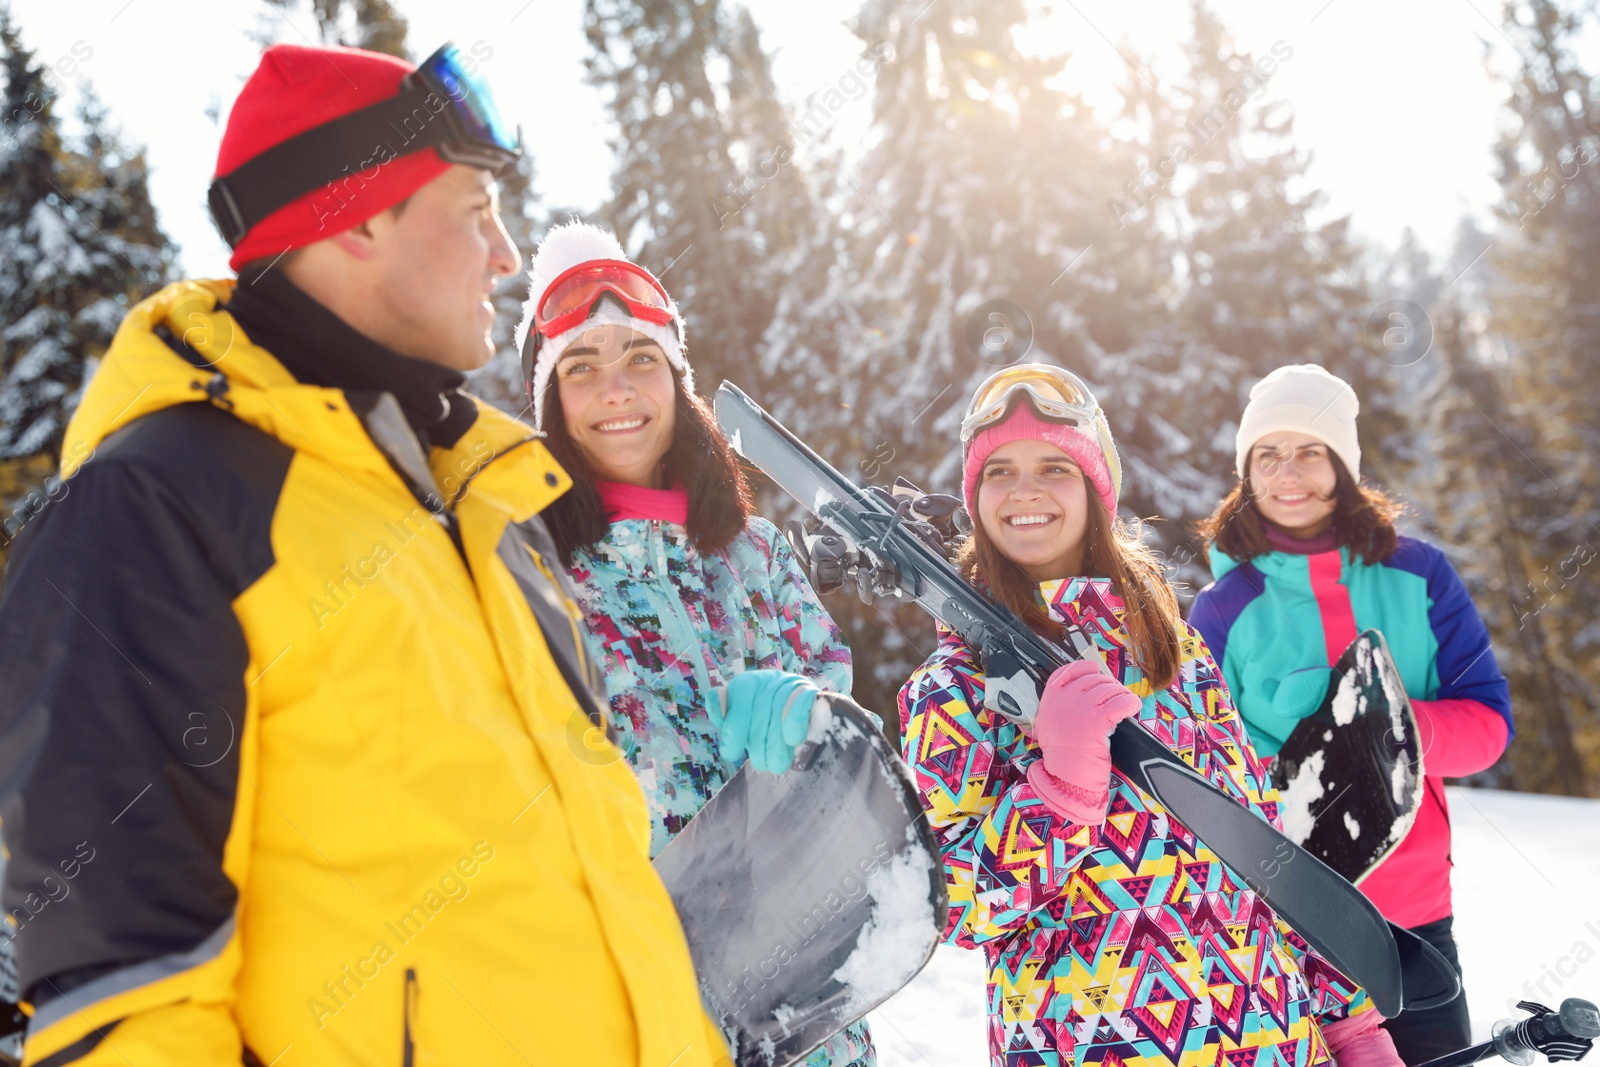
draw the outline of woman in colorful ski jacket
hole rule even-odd
[[[1042,635],[1061,641],[1077,630],[1104,656],[1104,670],[1089,658],[1058,669],[1044,688],[1035,720],[1025,729],[987,707],[985,671],[978,652],[950,631],[900,692],[904,748],[944,857],[950,903],[948,942],[987,953],[990,1055],[994,1067],[1060,1067],[1092,1063],[1218,1065],[1269,1063],[1303,1067],[1329,1062],[1387,1067],[1399,1065],[1368,997],[1311,950],[1211,851],[1111,766],[1109,734],[1126,717],[1158,737],[1216,786],[1275,823],[1277,804],[1205,643],[1182,622],[1159,564],[1128,528],[1115,524],[1121,465],[1104,416],[1084,383],[1065,371],[1037,363],[1003,370],[980,386],[964,423],[964,495],[975,531],[959,557],[963,572]]]
[[[656,856],[736,770],[746,751],[756,770],[785,771],[807,730],[810,702],[819,689],[849,695],[852,677],[850,652],[783,538],[770,522],[752,515],[747,483],[707,404],[694,393],[678,310],[656,278],[629,260],[612,234],[575,221],[550,232],[534,257],[521,346],[537,423],[575,486],[544,513],[562,562],[568,568],[587,627],[587,644],[604,677],[616,741],[643,785],[651,812],[651,854]],[[865,1021],[855,1023],[805,1060],[810,1067],[866,1067],[877,1062]],[[590,743],[597,760],[610,758],[611,746]],[[587,736],[588,723],[574,720],[575,737]]]
[[[1238,483],[1203,526],[1216,581],[1198,595],[1190,618],[1213,651],[1260,754],[1274,756],[1300,720],[1317,709],[1329,685],[1329,668],[1362,630],[1377,629],[1384,635],[1416,714],[1425,775],[1423,800],[1410,833],[1360,884],[1386,917],[1432,942],[1459,968],[1452,928],[1449,819],[1442,779],[1484,771],[1500,756],[1513,734],[1508,684],[1497,665],[1486,629],[1457,573],[1439,549],[1394,531],[1399,508],[1377,489],[1360,484],[1360,453],[1356,425],[1359,401],[1350,385],[1314,364],[1278,368],[1253,387],[1235,442]],[[1437,1009],[1405,1012],[1387,1024],[1406,1063],[1417,1063],[1471,1043],[1465,995]]]

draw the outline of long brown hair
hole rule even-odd
[[[1368,564],[1383,563],[1393,556],[1398,547],[1395,522],[1404,511],[1404,506],[1376,487],[1358,484],[1336,453],[1328,452],[1335,474],[1333,528],[1338,546],[1349,548],[1353,556]],[[1209,547],[1214,546],[1241,564],[1273,551],[1265,533],[1269,521],[1261,514],[1248,483],[1253,456],[1247,456],[1245,477],[1227,494],[1212,515],[1196,524],[1197,533]]]
[[[666,484],[685,486],[688,496],[687,528],[692,545],[703,556],[726,547],[745,527],[754,509],[748,483],[729,442],[717,425],[708,403],[685,389],[679,373],[673,369],[676,417],[671,442],[662,462]],[[610,528],[595,485],[595,474],[567,430],[556,381],[547,384],[543,415],[547,447],[573,480],[573,487],[541,512],[564,567],[571,567],[576,549],[597,544]]]
[[[1112,589],[1123,599],[1126,610],[1122,621],[1129,637],[1129,650],[1142,672],[1156,690],[1167,688],[1176,679],[1181,661],[1180,634],[1182,628],[1177,601],[1158,558],[1126,524],[1111,519],[1093,488],[1085,494],[1088,502],[1083,567],[1085,574],[1110,578]],[[1063,627],[1050,618],[1039,593],[1038,584],[1020,565],[1003,555],[985,530],[982,522],[974,517],[973,532],[956,560],[965,578],[987,588],[992,598],[1013,612],[1035,632],[1051,640],[1063,639]]]

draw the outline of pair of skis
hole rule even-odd
[[[1123,722],[1112,735],[1112,756],[1116,768],[1175,815],[1326,959],[1365,988],[1383,1015],[1394,1017],[1403,1007],[1422,1008],[1451,1000],[1460,991],[1457,977],[1444,958],[1410,932],[1389,924],[1365,896],[1326,863],[1195,773],[1159,740],[1132,722]],[[977,593],[915,526],[908,499],[895,505],[847,480],[741,391],[725,382],[715,395],[715,416],[737,453],[756,466],[846,542],[846,556],[872,575],[862,589],[912,599],[982,652],[993,708],[1021,722],[1031,721],[1042,685],[1054,670],[1084,653],[1043,640],[1003,608]]]

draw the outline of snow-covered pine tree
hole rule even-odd
[[[1112,273],[1118,236],[1099,206],[1106,170],[1117,163],[1117,150],[1079,100],[1048,84],[1066,62],[1061,57],[1029,55],[1019,40],[1027,25],[1026,5],[1008,0],[937,0],[932,5],[896,0],[868,0],[854,26],[868,54],[882,55],[868,151],[847,185],[851,239],[846,249],[854,318],[865,331],[827,358],[837,369],[839,396],[833,419],[864,458],[891,447],[898,467],[939,487],[954,487],[959,477],[960,451],[956,432],[963,404],[976,382],[999,367],[1024,359],[1055,360],[1095,380],[1104,376],[1104,361],[1128,342],[1134,295]]]
[[[1567,616],[1578,612],[1580,601],[1560,588],[1584,569],[1581,552],[1551,564],[1543,553],[1551,521],[1551,486],[1528,458],[1540,454],[1535,434],[1507,399],[1504,353],[1495,337],[1484,333],[1482,319],[1454,299],[1432,306],[1439,374],[1421,399],[1429,448],[1440,458],[1417,483],[1438,527],[1440,542],[1458,567],[1490,629],[1497,658],[1511,685],[1518,737],[1496,766],[1479,778],[1485,784],[1522,791],[1590,795],[1596,780],[1593,731],[1600,714],[1592,668],[1566,654]]]
[[[389,0],[309,0],[309,8],[323,42],[385,53],[408,59],[406,48],[407,21]],[[303,0],[266,0],[266,4],[287,16],[301,9]],[[276,41],[276,35],[267,32],[260,42],[263,46]]]
[[[1145,539],[1168,554],[1170,576],[1184,602],[1210,578],[1191,529],[1191,521],[1210,510],[1226,483],[1215,466],[1225,436],[1231,445],[1230,429],[1216,424],[1232,406],[1237,380],[1245,374],[1237,358],[1219,351],[1211,340],[1183,329],[1177,313],[1187,290],[1188,274],[1174,268],[1185,261],[1190,227],[1182,194],[1195,181],[1195,137],[1187,128],[1191,103],[1179,87],[1160,80],[1155,67],[1123,46],[1129,64],[1119,91],[1123,102],[1117,127],[1124,132],[1123,155],[1107,172],[1102,204],[1119,240],[1113,276],[1138,299],[1128,330],[1114,358],[1107,361],[1099,395],[1112,420],[1124,463],[1123,514],[1158,520],[1144,528]]]
[[[1123,222],[1153,220],[1157,232],[1168,237],[1179,266],[1172,291],[1176,316],[1161,334],[1151,333],[1131,354],[1113,399],[1134,418],[1129,506],[1185,522],[1164,528],[1159,536],[1183,566],[1177,576],[1194,584],[1208,580],[1195,544],[1188,543],[1187,522],[1208,513],[1234,481],[1234,434],[1251,385],[1278,365],[1307,362],[1321,364],[1352,383],[1362,400],[1363,475],[1393,485],[1405,472],[1405,462],[1414,454],[1404,409],[1396,397],[1426,371],[1406,365],[1408,356],[1378,347],[1367,323],[1378,303],[1347,218],[1319,221],[1323,194],[1303,187],[1308,158],[1293,142],[1293,119],[1285,104],[1270,102],[1272,78],[1293,56],[1293,46],[1280,40],[1258,55],[1243,50],[1203,0],[1196,0],[1185,71],[1172,88],[1148,94],[1145,145],[1137,172],[1108,207]]]
[[[1506,665],[1525,679],[1517,689],[1519,718],[1539,724],[1545,738],[1537,763],[1517,764],[1519,786],[1578,793],[1600,787],[1600,647],[1600,624],[1587,608],[1600,575],[1600,474],[1592,460],[1600,451],[1600,410],[1593,402],[1595,353],[1600,350],[1600,320],[1594,295],[1600,285],[1600,252],[1591,236],[1600,229],[1600,88],[1582,60],[1582,49],[1600,26],[1592,6],[1566,8],[1549,0],[1528,0],[1506,6],[1505,32],[1517,45],[1520,65],[1509,81],[1498,176],[1504,197],[1494,246],[1485,259],[1494,270],[1489,288],[1489,331],[1504,347],[1491,382],[1484,387],[1502,402],[1477,429],[1491,441],[1523,434],[1518,454],[1505,456],[1508,482],[1528,497],[1525,512],[1496,515],[1495,539],[1514,545],[1520,555],[1504,576],[1518,631],[1496,633],[1509,644],[1537,639],[1538,644],[1517,649],[1534,662]]]
[[[0,553],[35,511],[43,474],[54,469],[64,430],[94,361],[105,348],[129,305],[167,281],[173,257],[172,245],[158,227],[148,192],[144,154],[126,147],[108,124],[104,112],[90,93],[81,112],[82,137],[65,144],[56,115],[57,95],[31,51],[24,46],[7,8],[0,7],[0,67],[4,72],[4,119],[0,126],[0,387],[0,485],[6,492],[0,503]]]
[[[1065,60],[1024,50],[1027,9],[1017,0],[867,0],[853,26],[865,57],[878,67],[872,121],[861,161],[838,172],[836,185],[822,191],[836,218],[814,225],[766,339],[764,361],[770,374],[788,370],[798,388],[772,396],[775,410],[845,474],[882,485],[903,474],[929,490],[959,491],[961,409],[979,380],[1003,366],[1024,360],[1048,360],[1073,368],[1099,387],[1141,326],[1141,271],[1124,269],[1135,246],[1103,210],[1107,175],[1121,163],[1118,150],[1081,101],[1050,84]],[[916,612],[857,607],[841,595],[828,604],[850,636],[857,664],[857,694],[872,707],[892,707],[895,690],[930,644],[931,628]]]
[[[768,60],[747,10],[725,0],[683,0],[674,4],[640,0],[586,0],[585,23],[591,51],[586,60],[590,80],[601,89],[618,128],[611,199],[600,215],[637,260],[660,276],[684,312],[691,360],[704,393],[725,377],[762,396],[764,383],[753,380],[757,345],[769,321],[781,281],[774,273],[786,250],[806,228],[811,211],[809,187],[793,162],[795,138],[774,90]]]

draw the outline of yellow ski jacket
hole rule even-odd
[[[234,282],[177,283],[131,309],[67,431],[63,488],[19,537],[0,614],[0,761],[9,776],[0,805],[9,854],[4,901],[23,988],[32,992],[26,1063],[135,1065],[504,1064],[699,1067],[730,1062],[701,1008],[687,947],[670,900],[649,864],[647,806],[626,762],[609,751],[571,600],[552,570],[539,512],[569,481],[526,426],[486,406],[454,446],[425,455],[392,396],[301,385],[223,309]]]

